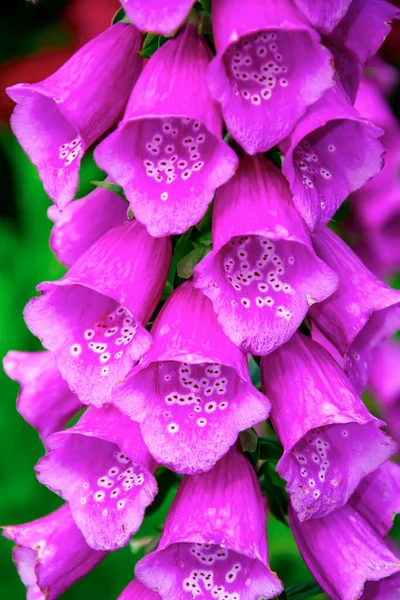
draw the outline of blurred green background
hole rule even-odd
[[[40,0],[36,5],[20,0],[14,0],[3,7],[0,22],[0,61],[2,65],[0,76],[0,164],[1,186],[0,235],[0,354],[2,358],[9,349],[40,350],[40,343],[29,332],[25,326],[22,315],[23,308],[31,296],[35,294],[35,286],[41,281],[55,279],[63,275],[64,269],[49,251],[48,242],[51,224],[46,215],[50,201],[44,192],[36,171],[15,140],[7,122],[13,105],[4,94],[4,87],[19,82],[32,82],[42,79],[58,68],[74,50],[107,26],[119,6],[117,0]],[[36,432],[16,413],[15,406],[18,386],[1,372],[0,437],[1,466],[0,523],[5,525],[27,522],[46,514],[60,505],[60,499],[36,481],[33,467],[44,451]],[[133,576],[134,563],[141,557],[143,551],[128,547],[110,555],[95,570],[66,593],[62,598],[80,600],[89,596],[109,600],[116,598]],[[271,517],[269,524],[269,541],[271,565],[288,586],[312,580],[299,555],[289,529]],[[21,583],[11,560],[11,541],[0,540],[0,597],[21,600],[25,597],[25,588]],[[79,197],[92,190],[89,180],[102,178],[90,155],[83,160]],[[157,534],[167,508],[168,502],[156,514],[146,520],[134,539],[139,541]]]

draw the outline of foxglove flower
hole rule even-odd
[[[141,46],[141,35],[134,26],[121,23],[117,23],[86,44],[55,73],[41,82],[33,84],[18,84],[7,89],[7,93],[17,104],[11,119],[11,126],[19,142],[32,161],[37,167],[46,192],[60,209],[73,199],[77,189],[80,161],[85,151],[113,125],[118,121],[122,114],[135,81],[141,69],[142,61],[137,52]]]
[[[385,0],[352,0],[351,4],[344,17],[330,34],[324,38],[324,43],[333,53],[336,69],[347,92],[352,100],[356,97],[358,86],[366,64],[376,53],[390,31],[391,22],[400,15],[400,9]]]
[[[147,449],[141,436],[139,426],[121,413],[111,405],[98,408],[90,407],[84,414],[76,425],[67,430],[53,434],[48,440],[50,452],[39,461],[36,467],[39,481],[58,494],[68,502],[72,516],[89,546],[97,550],[115,550],[127,544],[142,522],[145,508],[152,502],[157,490],[156,482],[152,474],[157,465]]]
[[[294,206],[286,180],[272,163],[261,156],[243,157],[238,171],[234,178],[216,192],[213,215],[213,250],[196,267],[194,273],[194,285],[210,298],[224,331],[241,350],[263,355],[270,352],[289,339],[297,329],[304,318],[310,305],[325,299],[335,290],[337,283],[336,275],[318,258],[312,248],[309,232]]]
[[[244,3],[239,0],[214,0],[212,10],[212,20],[214,37],[217,53],[210,66],[209,83],[212,95],[221,104],[225,122],[230,133],[248,153],[253,154],[267,150],[286,137],[296,122],[304,113],[307,107],[316,101],[334,83],[330,52],[320,44],[320,37],[288,0],[271,0],[264,2],[249,0]]]
[[[98,187],[86,196],[70,204],[61,212],[52,204],[48,210],[48,217],[55,223],[50,235],[50,246],[60,262],[69,267],[101,236],[114,227],[123,223],[126,219],[127,205],[122,198],[106,189]]]
[[[325,0],[322,3],[314,0],[293,0],[294,3],[307,18],[314,27],[324,33],[328,33],[332,31],[343,18],[348,10],[352,0]]]
[[[58,371],[53,355],[49,352],[27,352],[9,351],[3,362],[4,370],[11,379],[20,383],[21,387],[17,401],[17,410],[25,420],[37,430],[44,445],[50,434],[65,427],[69,421],[81,408],[81,404],[78,399],[70,390]]]
[[[369,387],[376,400],[384,418],[388,425],[388,431],[399,444],[400,442],[400,371],[399,367],[400,363],[400,343],[393,340],[386,343],[378,347],[375,352],[373,357],[369,382]]]
[[[368,522],[349,504],[323,518],[300,522],[294,510],[289,506],[290,526],[305,563],[320,586],[331,600],[395,600],[399,595],[392,595],[391,590],[399,589],[400,560],[389,548]],[[384,594],[376,595],[380,585],[382,591],[384,583],[387,587]]]
[[[161,600],[159,594],[153,591],[148,588],[142,583],[137,579],[132,580],[117,599],[119,600]]]
[[[367,520],[371,527],[375,529],[379,535],[383,538],[388,534],[393,524],[394,518],[400,511],[400,466],[393,462],[388,461],[362,480],[357,489],[349,501],[352,507]]]
[[[166,3],[165,0],[119,0],[130,20],[139,30],[166,35],[173,34],[185,19],[194,3],[194,0],[168,0]]]
[[[187,282],[176,289],[162,309],[152,328],[154,344],[122,386],[117,386],[113,393],[113,400],[121,410],[141,424],[141,432],[150,451],[157,460],[178,472],[191,474],[211,469],[217,460],[221,458],[235,442],[239,432],[267,418],[270,406],[269,401],[253,387],[249,375],[246,356],[236,348],[224,334],[218,323],[210,301],[192,286],[192,282]]]
[[[327,263],[339,276],[339,285],[335,293],[320,304],[311,307],[309,314],[312,319],[345,358],[344,368],[356,389],[361,393],[367,385],[372,354],[375,348],[397,331],[400,327],[400,292],[389,287],[370,272],[344,242],[330,230],[326,229],[313,236],[314,247],[319,257]]]
[[[298,332],[286,344],[268,356],[261,359],[262,388],[271,400],[271,420],[284,448],[284,454],[277,466],[277,471],[287,482],[287,490],[290,494],[293,507],[301,521],[323,517],[329,513],[342,507],[355,490],[361,479],[373,471],[394,453],[396,445],[379,429],[384,423],[370,414],[351,386],[342,370],[325,349],[316,342]]]
[[[151,337],[144,327],[156,306],[164,287],[169,267],[171,252],[170,239],[153,239],[140,223],[128,221],[109,231],[95,242],[74,264],[64,277],[58,281],[41,283],[38,288],[42,295],[32,299],[25,309],[25,319],[31,331],[42,339],[45,347],[53,352],[62,376],[83,403],[98,406],[111,400],[111,388],[118,381],[122,379],[151,344]]]
[[[335,86],[328,90],[321,99],[309,108],[305,115],[297,124],[287,139],[282,142],[281,148],[285,156],[282,171],[290,183],[294,204],[311,230],[322,228],[332,217],[349,194],[361,187],[370,179],[379,173],[383,166],[384,147],[377,138],[384,132],[364,119],[353,107],[338,81]]]
[[[268,599],[277,596],[282,590],[281,582],[269,567],[266,534],[266,502],[262,496],[256,476],[250,464],[235,445],[224,458],[219,461],[209,473],[184,478],[167,516],[163,533],[157,550],[143,558],[136,566],[135,574],[149,588],[159,591],[162,600],[186,600],[198,596],[235,600],[242,598],[249,600]]]
[[[201,219],[218,186],[226,182],[234,173],[237,163],[236,153],[221,140],[222,122],[219,108],[209,94],[206,79],[210,52],[192,24],[188,25],[180,35],[164,44],[151,58],[144,69],[131,95],[123,120],[117,129],[96,148],[95,157],[98,164],[114,181],[123,186],[136,218],[146,226],[150,234],[157,237],[183,232]]]
[[[22,581],[27,588],[27,600],[55,600],[79,579],[89,573],[108,553],[94,550],[87,545],[81,533],[73,521],[68,506],[64,505],[53,513],[27,524],[5,527],[3,536],[16,542],[13,552],[13,559]]]

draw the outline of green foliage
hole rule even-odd
[[[105,181],[96,181],[94,180],[90,182],[92,185],[106,189],[111,192],[121,197],[124,201],[128,203],[128,199],[127,201],[123,188],[120,185],[113,183]]]
[[[145,58],[150,58],[168,39],[167,37],[156,34],[148,33],[144,40],[143,45],[138,54]]]

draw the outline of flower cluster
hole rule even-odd
[[[388,538],[394,515],[400,510],[400,467],[390,460],[398,446],[360,398],[369,381],[383,401],[392,435],[400,441],[400,380],[395,366],[400,346],[387,341],[400,327],[400,293],[386,285],[330,227],[330,220],[349,194],[367,222],[391,217],[391,198],[376,212],[377,188],[398,170],[399,129],[384,103],[375,102],[376,85],[362,78],[399,11],[385,0],[213,0],[211,10],[190,0],[124,0],[115,24],[84,46],[51,77],[36,84],[17,84],[7,91],[16,104],[11,121],[14,133],[35,166],[51,201],[51,248],[68,270],[60,280],[41,283],[24,312],[27,327],[45,346],[41,353],[9,352],[3,364],[8,375],[22,385],[16,409],[38,431],[46,450],[36,467],[37,479],[66,501],[57,511],[28,524],[5,527],[3,535],[15,541],[14,560],[31,600],[54,600],[108,554],[128,544],[157,494],[160,472],[175,471],[180,482],[157,546],[136,564],[135,577],[119,600],[264,600],[280,596],[284,586],[269,566],[266,532],[267,500],[277,491],[287,502],[287,519],[302,555],[319,586],[334,600],[393,600],[400,597],[400,557]],[[75,200],[81,159],[95,142],[94,159],[107,176],[88,196]],[[252,428],[269,419],[270,437],[257,436]],[[260,381],[250,375],[249,364],[259,365]],[[389,157],[382,171],[385,148]]]

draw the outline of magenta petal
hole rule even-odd
[[[89,572],[106,556],[106,552],[102,552],[91,549],[86,543],[81,533],[73,521],[68,506],[64,505],[53,513],[29,523],[15,526],[8,526],[4,528],[4,536],[16,542],[13,554],[13,559],[22,581],[27,588],[27,600],[54,600],[62,594],[78,580]]]
[[[80,159],[87,148],[107,131],[121,116],[134,83],[141,69],[142,60],[137,53],[141,46],[141,36],[135,26],[117,23],[83,46],[55,73],[43,81],[35,84],[19,84],[7,89],[8,94],[17,104],[11,119],[11,126],[20,143],[31,160],[37,166],[46,192],[60,209],[73,199],[77,189]]]
[[[133,579],[123,591],[117,600],[161,600],[159,594],[153,591],[148,588],[142,583],[137,579]]]
[[[362,516],[355,511],[349,504],[342,508],[321,519],[314,519],[303,522],[299,521],[294,510],[290,506],[289,510],[290,526],[305,563],[320,586],[331,600],[373,600],[395,600],[395,596],[368,596],[369,583],[382,580],[400,572],[400,562],[380,537]]]
[[[100,237],[112,228],[123,223],[126,219],[127,206],[123,199],[106,189],[98,187],[86,196],[70,204],[61,212],[53,205],[48,208],[48,216],[55,224],[51,232],[50,241],[50,246],[60,262],[69,267]]]
[[[141,432],[150,451],[157,460],[178,472],[191,474],[210,470],[218,459],[224,455],[237,439],[239,432],[267,418],[269,411],[269,400],[254,388],[249,377],[246,356],[237,349],[224,334],[218,323],[210,301],[192,286],[192,282],[186,282],[174,291],[158,316],[152,329],[154,345],[124,384],[116,387],[113,393],[113,400],[121,410],[141,424]]]
[[[286,180],[271,162],[259,155],[255,157],[243,157],[237,174],[224,186],[217,191],[213,215],[213,250],[195,268],[194,283],[212,302],[220,323],[231,340],[244,351],[263,355],[272,351],[290,338],[303,320],[311,304],[324,300],[336,289],[337,281],[335,273],[318,258],[312,248],[309,232],[294,206]]]
[[[76,425],[65,431],[53,434],[47,442],[51,451],[38,462],[36,469],[39,481],[64,498],[69,504],[73,518],[90,546],[98,550],[114,550],[128,544],[130,537],[140,528],[145,509],[152,501],[157,491],[156,481],[151,473],[155,470],[156,464],[147,450],[140,433],[139,426],[112,406],[106,406],[99,409],[92,407],[87,410]]]
[[[68,386],[61,377],[56,365],[53,355],[49,352],[27,352],[9,351],[3,361],[4,370],[11,379],[20,383],[21,387],[17,401],[17,410],[25,420],[37,430],[44,444],[50,434],[64,428],[72,417],[82,408],[78,399],[70,390]]]
[[[400,371],[399,367],[400,361],[400,344],[394,340],[377,347],[373,357],[369,382],[370,389],[374,396],[383,417],[387,423],[387,427],[389,432],[400,445]]]
[[[322,517],[343,506],[355,490],[362,479],[377,468],[394,453],[397,445],[380,430],[383,423],[370,414],[354,391],[340,367],[322,346],[300,333],[296,333],[289,342],[271,354],[261,359],[261,373],[263,390],[271,400],[271,419],[284,448],[284,454],[277,467],[278,472],[287,482],[287,489],[290,494],[293,507],[301,521]]]
[[[119,0],[130,20],[139,30],[168,36],[174,32],[184,20],[194,3],[194,0]]]
[[[375,582],[369,582],[365,587],[365,591],[362,597],[362,600],[397,600],[400,596],[400,574],[396,574]]]
[[[212,14],[213,30],[217,53],[210,66],[209,84],[212,95],[221,105],[224,118],[228,129],[232,135],[248,153],[253,154],[267,150],[286,137],[296,122],[304,113],[307,107],[320,98],[333,83],[333,73],[330,52],[320,44],[319,36],[287,0],[271,0],[264,2],[249,0],[244,3],[239,0],[214,0]]]
[[[258,481],[250,464],[235,445],[224,458],[219,461],[209,473],[184,478],[167,516],[163,533],[157,550],[137,563],[135,571],[137,577],[150,588],[159,590],[162,600],[187,600],[189,596],[200,596],[206,598],[228,598],[232,600],[256,600],[273,598],[282,591],[281,581],[269,569],[266,534],[266,504],[259,487]]]
[[[319,0],[293,0],[294,4],[299,8],[315,28],[319,29],[322,33],[328,33],[332,31],[343,18],[348,10],[352,0],[323,0],[323,3]]]
[[[309,314],[328,339],[332,342],[345,358],[345,370],[357,390],[361,393],[365,388],[368,380],[371,358],[373,350],[400,328],[400,292],[392,289],[371,273],[344,242],[330,230],[326,229],[313,236],[313,243],[318,256],[328,264],[339,276],[339,286],[335,293],[320,304],[312,306]]]
[[[400,466],[391,461],[387,461],[377,469],[362,480],[357,489],[350,500],[351,506],[367,520],[371,527],[375,529],[382,538],[389,532],[393,524],[394,518],[400,511]]]
[[[83,254],[62,279],[54,282],[46,282],[38,286],[41,296],[33,298],[25,310],[25,319],[31,331],[42,339],[45,347],[53,352],[62,376],[83,403],[98,406],[111,400],[111,389],[116,382],[122,380],[133,365],[151,345],[151,337],[144,327],[155,308],[163,291],[169,267],[171,254],[171,243],[168,238],[158,239],[151,237],[140,223],[128,221],[111,230],[99,239]]]
[[[209,94],[206,77],[209,61],[209,51],[193,26],[189,24],[180,35],[164,44],[151,58],[141,74],[130,98],[124,118],[117,129],[96,148],[95,157],[98,164],[118,183],[123,186],[136,218],[145,225],[150,233],[156,237],[181,233],[200,220],[212,199],[215,189],[227,181],[233,174],[237,165],[237,155],[221,140],[222,122],[219,108]]]
[[[321,99],[309,108],[305,115],[297,124],[287,139],[282,142],[281,147],[285,156],[282,171],[288,180],[294,197],[294,203],[311,230],[319,229],[327,223],[350,193],[360,188],[371,178],[378,174],[382,168],[384,148],[377,138],[384,132],[364,119],[352,106],[338,81],[335,86],[327,91]]]

